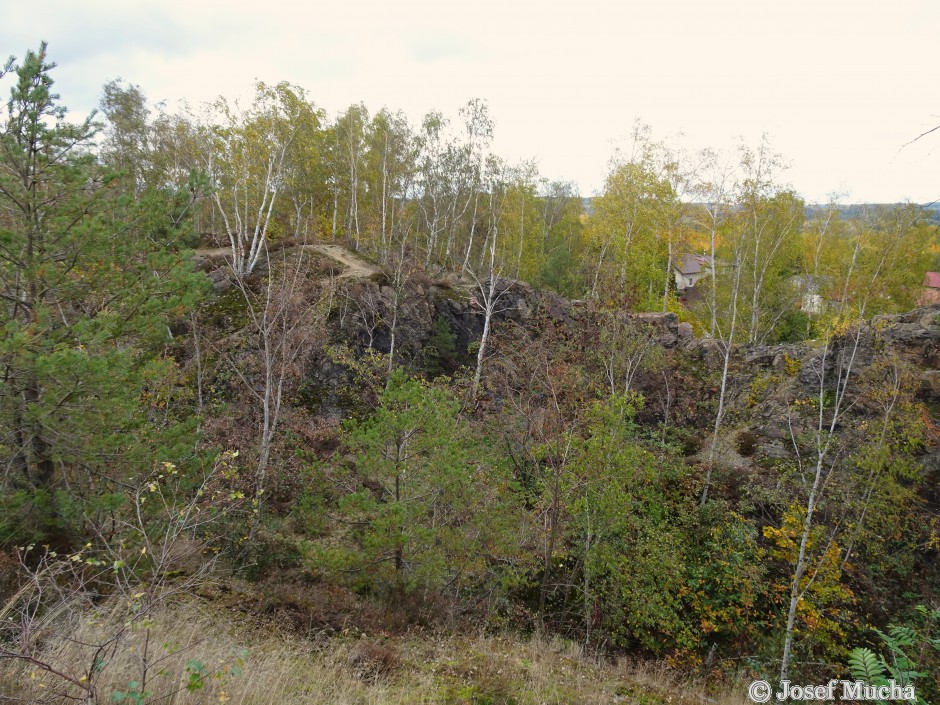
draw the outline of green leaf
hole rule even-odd
[[[861,680],[869,684],[875,684],[880,680],[884,679],[886,674],[886,669],[880,659],[874,652],[869,649],[860,647],[855,649],[850,653],[848,661],[849,667],[853,677],[857,680]]]

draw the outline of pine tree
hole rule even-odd
[[[343,491],[335,507],[347,531],[340,549],[333,540],[319,549],[320,563],[354,579],[354,584],[380,591],[459,590],[470,584],[502,579],[491,574],[513,564],[520,521],[510,502],[511,492],[505,468],[495,460],[486,445],[473,437],[470,429],[459,414],[459,402],[443,387],[408,378],[401,370],[394,371],[372,418],[345,423],[344,445],[347,452],[334,467],[325,469],[331,484]]]
[[[145,443],[153,427],[144,411],[146,403],[166,405],[174,365],[160,357],[170,335],[168,324],[198,297],[202,278],[192,272],[191,259],[177,248],[177,235],[169,218],[168,195],[153,191],[135,198],[98,164],[93,149],[97,128],[93,115],[77,125],[66,121],[66,111],[54,91],[44,43],[37,52],[30,51],[18,66],[5,113],[0,113],[0,385],[0,464],[7,469],[3,479],[7,498],[26,497],[38,505],[41,496],[59,517],[69,514],[66,501],[102,495],[119,474],[133,473],[146,459]],[[14,520],[0,531],[13,531]]]

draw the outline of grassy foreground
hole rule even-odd
[[[732,688],[739,696],[706,696],[700,685],[684,682],[672,671],[625,663],[609,663],[584,656],[579,646],[560,638],[438,635],[416,633],[400,637],[343,636],[312,640],[297,638],[209,603],[190,601],[156,613],[149,628],[137,628],[103,668],[97,694],[99,703],[190,705],[221,702],[231,705],[311,704],[360,705],[409,705],[423,703],[482,705],[512,705],[630,703],[649,705],[735,704],[744,702],[744,687]],[[77,702],[78,689],[63,688],[63,679],[27,662],[0,661],[0,702],[49,703]],[[114,614],[85,620],[69,636],[52,629],[37,659],[55,664],[61,672],[81,677],[94,657],[89,646],[112,628]],[[137,700],[130,684],[139,683],[144,653],[150,665],[149,682],[138,690],[150,693]]]

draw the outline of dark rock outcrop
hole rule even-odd
[[[919,397],[932,409],[940,409],[940,304],[901,314],[876,318],[834,340],[827,349],[815,342],[763,346],[749,345],[736,346],[730,359],[727,428],[748,432],[755,458],[785,458],[794,456],[794,444],[815,426],[810,401],[819,398],[821,381],[826,395],[834,392],[838,371],[854,353],[853,379],[859,379],[880,355],[893,354],[918,371],[920,380]],[[426,369],[434,335],[452,336],[455,358],[462,364],[473,365],[473,346],[482,336],[484,316],[478,292],[467,283],[425,280],[410,280],[399,294],[395,333],[396,360],[414,370]],[[724,359],[724,348],[720,340],[694,337],[691,324],[680,323],[675,313],[629,313],[633,322],[655,328],[655,341],[672,355],[672,364],[684,367],[673,411],[679,407],[684,394],[690,410],[697,402],[700,418],[686,414],[685,420],[707,428]],[[554,325],[569,339],[579,339],[588,353],[595,339],[585,336],[585,331],[596,330],[602,314],[591,302],[571,301],[549,291],[538,291],[523,282],[500,280],[500,297],[494,313],[494,326],[510,324],[538,339],[542,325]],[[358,356],[369,346],[380,352],[390,352],[395,295],[393,287],[366,280],[352,282],[345,291],[345,313],[332,322],[333,337],[351,347]],[[344,365],[324,357],[315,362],[309,388],[321,414],[339,416],[347,413],[355,395],[353,376]],[[651,375],[639,387],[649,399],[661,396],[659,377]],[[862,400],[851,412],[856,416],[871,413]]]

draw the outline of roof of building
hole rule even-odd
[[[688,275],[701,273],[703,268],[711,268],[711,257],[703,254],[699,255],[695,254],[691,255],[687,254],[681,256],[675,266],[678,271],[684,275]]]
[[[936,272],[926,272],[925,274],[923,286],[930,288],[940,288],[940,273]]]

